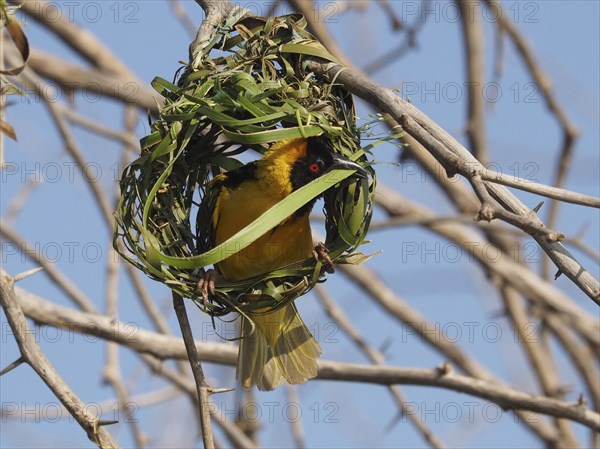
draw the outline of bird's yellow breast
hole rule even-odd
[[[232,254],[218,264],[219,270],[226,279],[234,281],[248,278],[274,270],[306,258],[311,257],[313,245],[308,213],[300,216],[290,217],[245,248],[236,253],[236,248],[228,248],[227,251]],[[215,244],[219,245],[249,224],[286,196],[280,190],[274,191],[270,185],[259,180],[248,180],[235,189],[231,190],[223,187],[217,201],[213,218],[213,227],[215,231]]]

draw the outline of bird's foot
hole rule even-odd
[[[197,289],[201,294],[203,302],[206,303],[210,294],[214,295],[215,291],[216,270],[210,269],[205,271],[202,278],[201,277],[197,284]]]
[[[335,271],[334,264],[329,255],[329,251],[323,243],[319,242],[315,247],[313,251],[313,254],[316,259],[322,261],[326,267],[325,270],[329,273],[334,273]]]

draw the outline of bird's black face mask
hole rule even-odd
[[[329,139],[322,137],[313,137],[307,139],[307,153],[306,157],[300,159],[295,162],[292,168],[291,175],[291,182],[294,191],[332,170],[337,169],[356,170],[358,176],[368,176],[368,172],[363,167],[356,163],[337,154],[331,145]]]
[[[321,136],[307,139],[307,152],[306,156],[296,161],[292,167],[290,180],[294,191],[304,186],[330,171],[336,169],[356,170],[356,175],[363,177],[367,177],[368,173],[363,167],[356,163],[337,154],[331,145],[330,140]],[[311,211],[318,197],[310,201],[296,212],[295,215],[302,215]]]

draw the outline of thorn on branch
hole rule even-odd
[[[13,282],[16,283],[44,269],[43,267],[37,267],[35,268],[16,275],[13,278]]]
[[[554,277],[555,282],[563,273],[562,270],[559,269],[555,274]]]
[[[453,370],[452,365],[448,362],[447,361],[437,366],[436,369],[440,375],[440,376],[444,376],[450,374]]]
[[[14,369],[19,366],[26,361],[23,357],[19,357],[19,358],[10,364],[0,372],[0,376],[6,374]]]
[[[208,388],[208,391],[209,395],[216,394],[225,393],[235,391],[235,388],[218,388],[212,389],[214,388]]]
[[[532,209],[536,213],[540,210],[544,203],[544,201],[542,201]]]
[[[586,398],[584,396],[582,392],[579,396],[578,400],[574,403],[573,404],[573,408],[575,408],[582,412],[584,412],[587,408],[588,402]]]
[[[97,426],[98,424],[98,427],[111,425],[119,423],[119,420],[99,420]]]

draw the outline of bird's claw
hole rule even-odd
[[[199,280],[197,284],[197,289],[201,294],[203,302],[205,302],[208,300],[209,294],[214,295],[215,291],[215,286],[216,272],[213,268],[208,270],[206,270],[202,277]]]
[[[313,254],[316,259],[322,261],[326,267],[325,270],[329,273],[334,273],[335,271],[334,264],[329,255],[329,251],[323,243],[319,242],[315,247],[313,251]]]

